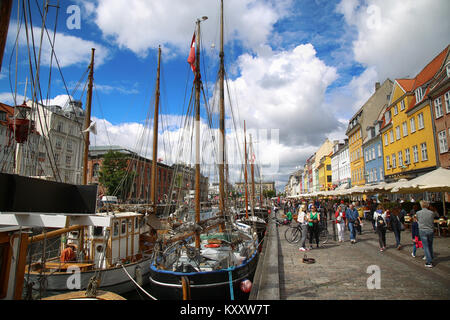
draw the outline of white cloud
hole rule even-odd
[[[239,112],[242,119],[246,120],[249,128],[267,129],[271,128],[280,129],[280,143],[284,145],[299,147],[307,145],[319,145],[325,138],[327,133],[335,129],[338,124],[333,114],[323,108],[323,102],[326,89],[337,77],[336,69],[328,66],[318,58],[312,44],[298,46],[290,51],[276,52],[264,57],[245,54],[240,57],[238,62],[241,73],[240,77],[231,82],[236,89]]]
[[[11,106],[18,105],[22,104],[22,103],[24,100],[24,96],[22,95],[17,95],[15,98],[14,95],[10,92],[3,92],[1,93],[0,94],[0,102],[4,103]],[[16,100],[13,99],[16,98]]]
[[[382,81],[386,78],[414,77],[424,66],[450,43],[450,19],[447,18],[450,11],[450,2],[446,0],[407,0],[401,1],[379,0],[368,0],[363,2],[354,0],[342,0],[337,7],[337,11],[343,14],[346,22],[357,30],[357,38],[353,43],[354,59],[366,66],[375,68],[378,75],[378,80]]]
[[[109,51],[106,47],[93,41],[87,40],[59,32],[56,32],[54,51],[58,60],[59,64],[61,68],[79,64],[87,66],[89,65],[91,58],[91,48],[95,48],[95,65],[98,66],[102,65],[108,59]],[[49,67],[52,55],[52,50],[49,39],[49,38],[53,41],[54,32],[48,29],[48,35],[44,31],[41,58],[41,64]],[[8,33],[8,40],[11,45],[17,36],[17,22],[11,21]],[[27,43],[27,38],[25,30],[23,26],[20,30],[19,41],[19,46],[26,49]],[[33,32],[36,43],[36,53],[39,49],[39,40],[41,36],[41,29],[38,27],[33,27]],[[53,66],[57,66],[57,63],[53,57]]]
[[[146,56],[149,49],[156,48],[160,45],[165,46],[165,53],[169,50],[187,52],[195,26],[195,20],[203,16],[208,16],[208,20],[202,23],[202,38],[207,46],[219,42],[219,1],[204,0],[190,1],[181,0],[161,1],[133,0],[128,1],[116,0],[97,0],[95,22],[102,32],[105,38],[114,42],[122,48],[126,48],[141,56]],[[286,13],[291,0],[276,1],[238,0],[224,1],[225,37],[226,41],[240,40],[244,47],[257,51],[267,40],[272,31],[274,23]]]

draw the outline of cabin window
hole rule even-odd
[[[121,232],[122,235],[126,233],[126,219],[124,219],[123,221],[122,219]]]
[[[113,234],[114,236],[118,236],[119,234],[119,224],[118,222],[114,222]]]
[[[103,227],[94,227],[93,234],[95,236],[102,236],[103,232]]]

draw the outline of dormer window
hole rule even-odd
[[[449,62],[446,66],[446,69],[447,77],[450,77],[450,64]]]
[[[403,99],[400,103],[400,110],[402,110],[402,112],[405,108],[405,103]]]
[[[390,111],[386,111],[385,115],[386,123],[390,122],[391,118],[391,111],[389,110]]]
[[[416,89],[415,92],[416,101],[417,103],[421,101],[422,101],[423,97],[423,95],[422,88],[420,87]]]

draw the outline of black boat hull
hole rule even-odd
[[[157,269],[153,264],[150,268],[150,293],[159,300],[183,300],[183,296],[182,277],[186,277],[189,281],[190,300],[231,300],[233,295],[233,300],[247,300],[249,296],[249,292],[245,293],[240,288],[241,282],[246,279],[252,281],[257,265],[259,254],[257,249],[252,256],[242,264],[230,270],[221,270],[205,272],[195,272],[189,273],[175,272]],[[230,271],[233,285],[233,290],[230,289]]]

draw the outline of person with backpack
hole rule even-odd
[[[382,252],[386,250],[386,232],[387,228],[386,217],[386,212],[384,212],[382,205],[378,205],[377,209],[374,213],[373,220],[374,218],[376,228],[376,232],[378,233],[379,238],[380,252]]]
[[[314,204],[311,208],[311,212],[308,215],[308,225],[309,237],[310,249],[312,249],[312,245],[313,239],[314,237],[316,241],[317,248],[319,248],[319,233],[320,231],[319,226],[320,218],[320,214],[317,210],[316,206]]]
[[[339,206],[335,213],[336,227],[337,227],[338,235],[338,241],[340,242],[344,242],[344,234],[346,222],[345,221],[345,207],[343,206]]]
[[[399,251],[402,247],[400,242],[401,240],[401,232],[404,227],[403,223],[404,219],[400,211],[400,208],[397,208],[393,210],[393,214],[392,214],[390,223],[391,225],[392,230],[394,233],[396,241],[396,246]]]

